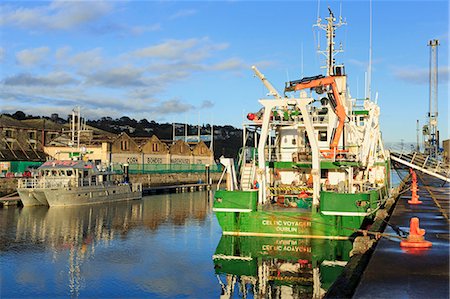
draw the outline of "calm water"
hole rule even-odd
[[[214,274],[214,264],[212,258],[221,236],[221,230],[211,210],[207,192],[197,192],[146,197],[139,201],[71,208],[47,208],[43,207],[11,208],[0,209],[0,269],[1,273],[0,298],[26,297],[31,298],[79,297],[104,298],[114,297],[127,298],[145,297],[158,298],[216,298],[220,295],[221,289]]]
[[[66,298],[70,297],[89,298],[204,298],[253,297],[255,293],[260,297],[283,298],[307,298],[323,295],[345,266],[351,246],[349,241],[221,237],[221,230],[212,211],[212,197],[206,192],[147,196],[138,201],[68,208],[29,207],[25,208],[12,207],[0,209],[0,298]],[[397,176],[393,173],[394,184],[398,183]]]

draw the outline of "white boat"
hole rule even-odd
[[[142,184],[132,184],[126,181],[122,182],[112,180],[113,173],[99,171],[95,165],[91,162],[80,160],[54,160],[45,162],[42,166],[38,168],[39,175],[33,178],[19,179],[17,191],[24,206],[34,206],[38,205],[53,206],[68,206],[90,204],[138,199],[142,198]]]

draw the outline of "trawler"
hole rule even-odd
[[[270,98],[258,100],[262,107],[258,112],[247,114],[248,122],[244,124],[244,143],[235,165],[233,159],[221,158],[227,177],[227,190],[216,190],[213,208],[224,235],[244,236],[345,239],[369,225],[378,211],[382,210],[390,192],[390,166],[389,153],[384,150],[379,125],[380,107],[368,97],[361,99],[352,98],[347,85],[347,77],[344,66],[335,64],[334,55],[341,50],[335,50],[335,29],[343,24],[341,16],[338,23],[331,10],[324,24],[319,17],[317,26],[326,31],[327,41],[325,74],[287,82],[283,94],[279,92],[257,68],[253,67],[254,73],[268,89]]]
[[[46,162],[38,168],[39,176],[19,180],[17,190],[23,205],[28,206],[44,205],[45,206],[69,206],[110,202],[128,200],[138,199],[142,198],[142,188],[141,184],[132,184],[128,182],[128,176],[122,181],[117,181],[112,179],[113,173],[105,171],[100,171],[94,163],[82,160],[52,160]]]

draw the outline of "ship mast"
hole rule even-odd
[[[317,23],[312,26],[317,27],[321,29],[326,31],[327,41],[327,46],[325,50],[320,50],[320,40],[318,43],[317,52],[324,55],[326,58],[326,65],[321,67],[326,69],[326,75],[331,76],[335,75],[334,65],[335,61],[334,56],[338,53],[344,52],[343,51],[342,43],[340,43],[339,49],[335,49],[335,40],[334,42],[335,34],[335,30],[343,25],[347,24],[342,18],[342,16],[339,16],[339,22],[335,23],[336,19],[333,13],[330,8],[328,8],[329,12],[329,17],[325,18],[326,23],[322,24],[322,19],[318,16]]]

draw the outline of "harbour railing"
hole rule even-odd
[[[394,146],[389,147],[390,152],[390,156],[392,160],[411,168],[415,169],[436,177],[450,183],[450,165],[441,160],[435,158],[425,153],[419,152],[412,147],[403,147],[399,148]]]

